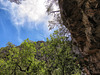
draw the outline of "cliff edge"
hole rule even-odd
[[[84,73],[87,73],[87,75],[100,75],[100,0],[58,0],[60,9],[61,16],[64,24],[69,30],[70,31],[73,43],[73,45],[77,46],[79,51],[79,53],[81,56],[82,61],[80,60],[79,59],[79,63],[81,63],[81,67],[85,68],[84,69]]]

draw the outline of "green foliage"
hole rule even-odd
[[[61,75],[70,75],[74,73],[74,75],[77,69],[77,65],[75,65],[75,62],[76,58],[71,54],[71,50],[70,46],[71,48],[70,41],[68,41],[68,38],[64,36],[60,36],[62,35],[58,34],[58,31],[55,31],[53,35],[50,35],[51,39],[50,40],[47,38],[46,46],[44,48],[44,45],[41,49],[43,52],[45,59],[44,59],[48,64],[47,63],[47,68],[50,72],[55,73],[59,68],[61,70]],[[59,75],[60,73],[58,74],[56,75]]]
[[[1,48],[0,51],[0,75],[70,75],[79,74],[78,64],[77,66],[75,63],[75,61],[77,58],[73,56],[72,52],[71,54],[71,48],[70,41],[68,41],[68,38],[59,34],[58,31],[55,31],[53,35],[50,35],[51,39],[48,39],[48,37],[46,42],[41,41],[35,42],[33,42],[28,39],[27,38],[24,42],[23,41],[21,45],[16,47],[11,43],[9,42],[7,46],[8,47]]]
[[[41,71],[42,67],[44,63],[41,62],[43,61],[40,61],[35,58],[36,54],[36,50],[33,42],[32,44],[29,40],[28,38],[27,40],[26,40],[18,47],[13,47],[8,50],[8,55],[6,55],[6,60],[1,58],[0,61],[0,75],[6,75],[4,74],[11,75],[15,74],[20,75],[24,74],[24,75],[28,74],[37,75],[38,71]]]
[[[7,45],[10,49],[11,48],[15,46],[15,45],[10,42],[8,42]]]

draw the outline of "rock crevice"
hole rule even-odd
[[[63,22],[63,23],[69,30],[71,34],[71,36],[73,40],[73,44],[74,44],[78,47],[79,47],[78,49],[80,53],[84,58],[88,59],[87,63],[82,63],[86,65],[81,67],[86,67],[84,68],[86,73],[88,74],[86,75],[96,75],[96,73],[99,73],[99,75],[100,75],[100,48],[100,0],[60,0],[58,1],[59,3],[60,11]],[[86,61],[85,59],[84,61]]]

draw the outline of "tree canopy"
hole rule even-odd
[[[70,42],[72,42],[68,40],[68,37],[62,36],[59,34],[58,35],[58,31],[55,31],[53,35],[50,35],[51,39],[48,39],[48,37],[46,42],[41,41],[37,42],[33,42],[28,39],[27,39],[18,46],[14,46],[9,42],[7,46],[3,48],[0,49],[0,75],[70,75],[74,74],[79,73],[79,66],[75,63],[77,62],[75,62],[77,58],[75,57],[74,56],[71,52],[71,47]]]

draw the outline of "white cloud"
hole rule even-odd
[[[27,26],[27,28],[32,29],[32,28],[36,28],[38,31],[38,27],[44,28],[43,29],[44,35],[42,36],[46,36],[45,37],[52,33],[53,33],[54,30],[50,31],[48,29],[48,20],[52,18],[49,18],[47,14],[46,13],[45,1],[47,0],[25,0],[21,2],[22,3],[18,5],[18,4],[12,2],[12,3],[7,0],[0,0],[0,2],[5,8],[6,9],[8,10],[11,15],[12,22],[13,22],[16,27],[18,31],[18,35],[19,34],[21,33],[20,32],[18,28],[22,27]],[[21,42],[21,40],[20,35],[18,36],[20,37],[18,37]],[[44,25],[41,25],[41,23],[44,23]]]
[[[45,5],[44,2],[46,0],[25,0],[27,1],[23,1],[22,4],[18,5],[17,12],[18,10],[18,17],[19,15],[22,19],[23,18],[27,17],[28,19],[28,21],[31,21],[29,22],[34,21],[39,21],[43,20],[46,15],[45,14],[46,9],[44,5]]]
[[[21,2],[21,4],[17,5],[19,4],[8,2],[10,1],[1,0],[0,1],[2,4],[3,5],[7,8],[8,8],[9,12],[11,13],[13,22],[17,25],[19,25],[23,26],[25,22],[42,22],[46,20],[47,14],[46,13],[45,0],[26,0]]]
[[[20,3],[22,4],[19,4],[19,5],[13,2],[12,3],[8,0],[0,0],[0,2],[4,7],[5,5],[5,9],[9,9],[8,10],[12,17],[12,21],[14,22],[16,26],[24,26],[26,22],[31,23],[29,24],[27,25],[31,28],[33,28],[35,26],[36,28],[36,25],[37,24],[43,22],[46,22],[47,23],[49,19],[47,14],[46,11],[46,1],[48,0],[25,0]],[[55,8],[54,9],[55,11],[57,7],[57,9],[59,8],[54,5]],[[36,24],[31,24],[33,23],[31,22],[35,22],[36,23]]]

